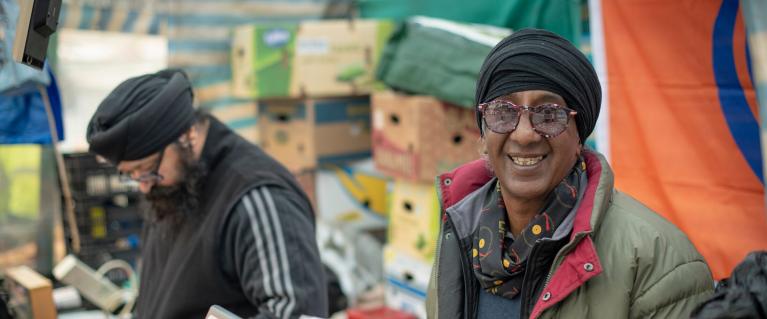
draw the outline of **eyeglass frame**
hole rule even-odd
[[[120,179],[123,181],[132,181],[140,183],[147,182],[152,182],[156,183],[162,181],[164,178],[164,176],[158,173],[161,166],[164,154],[165,149],[163,149],[158,152],[158,158],[155,167],[152,171],[142,174],[136,178],[132,178],[132,174],[124,172],[119,172]]]
[[[499,134],[510,134],[516,130],[521,120],[523,111],[528,114],[528,119],[534,131],[538,134],[546,138],[552,138],[558,136],[566,130],[570,122],[570,118],[575,116],[578,112],[565,106],[554,103],[546,103],[535,106],[518,105],[510,101],[502,100],[500,101],[497,100],[479,104],[477,107],[481,114],[484,125],[493,132]],[[556,110],[562,109],[568,112],[566,121],[564,124],[564,129],[556,134],[550,134],[540,131],[532,121],[532,113],[538,113],[533,110],[545,106],[552,106]],[[489,126],[485,117],[485,112],[487,111],[487,107],[491,104],[496,104],[498,103],[507,105],[509,109],[516,109],[520,112],[517,118],[517,122],[511,130],[507,132],[498,132]]]

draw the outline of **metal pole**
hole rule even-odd
[[[58,134],[53,115],[49,99],[45,87],[38,85],[38,89],[42,97],[46,111],[50,131],[52,140],[52,147],[56,160],[61,188],[64,197],[65,211],[68,225],[70,229],[70,235],[72,240],[71,244],[72,250],[76,254],[80,252],[81,244],[74,209],[74,203],[71,192],[70,185],[64,162],[63,157],[58,148]]]

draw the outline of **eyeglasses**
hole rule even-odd
[[[523,111],[528,112],[530,122],[535,132],[546,138],[552,138],[564,132],[568,127],[570,116],[575,116],[577,112],[564,106],[556,104],[544,104],[536,106],[522,106],[516,105],[508,101],[491,101],[491,102],[480,104],[478,107],[488,128],[492,131],[499,134],[507,134],[513,132],[519,123]]]
[[[142,174],[135,178],[132,177],[132,174],[124,172],[120,172],[120,179],[124,182],[133,181],[141,183],[147,182],[156,183],[161,181],[165,178],[158,173],[163,157],[164,149],[159,152],[159,155],[157,161],[153,170],[147,173]]]

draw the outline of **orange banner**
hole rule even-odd
[[[716,279],[726,278],[749,251],[767,249],[767,223],[758,119],[758,107],[750,73],[744,24],[740,11],[739,1],[723,0],[686,0],[666,1],[644,0],[601,0],[605,47],[609,111],[610,159],[615,172],[617,188],[635,197],[674,223],[685,232],[709,263]]]

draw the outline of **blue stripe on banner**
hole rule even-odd
[[[759,133],[759,125],[747,102],[743,89],[739,82],[734,55],[733,38],[736,16],[738,12],[739,0],[724,0],[716,18],[713,35],[713,63],[714,73],[718,89],[720,105],[732,136],[752,170],[757,176],[760,182],[764,183],[763,179],[762,156]]]
[[[399,289],[404,290],[421,298],[426,298],[426,292],[423,291],[419,289],[414,288],[398,280],[394,279],[390,277],[387,277],[387,280],[390,284]]]
[[[79,29],[83,30],[87,30],[91,29],[91,22],[93,18],[94,10],[92,6],[88,5],[83,5],[81,8],[81,13],[80,22],[78,28]]]
[[[245,118],[239,119],[226,122],[226,125],[235,130],[249,127],[256,126],[258,121],[257,117],[253,116],[255,117]]]
[[[107,30],[108,25],[110,22],[112,18],[113,12],[113,6],[106,6],[108,7],[104,7],[100,8],[100,16],[97,25],[97,29],[100,30]]]
[[[184,51],[203,51],[208,52],[212,51],[229,52],[231,49],[231,44],[230,40],[226,39],[220,40],[169,40],[169,52]]]
[[[136,22],[140,13],[139,11],[135,10],[129,10],[128,12],[124,23],[122,29],[123,32],[131,32],[134,30]]]

